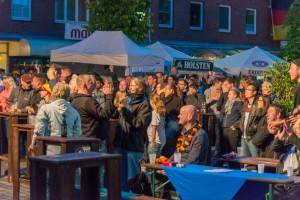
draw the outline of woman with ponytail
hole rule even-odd
[[[157,94],[152,94],[150,98],[150,104],[153,110],[152,112],[152,116],[151,123],[147,130],[148,139],[149,141],[148,150],[148,154],[156,154],[157,159],[161,155],[162,149],[166,142],[165,127],[165,114],[166,112],[164,104],[160,98],[161,97]]]

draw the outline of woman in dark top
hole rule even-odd
[[[242,113],[243,104],[241,100],[241,96],[240,92],[234,89],[231,89],[228,93],[228,100],[227,100],[225,105],[221,110],[221,119],[223,130],[223,147],[222,149],[223,153],[237,152],[237,148],[240,138],[240,132],[238,128],[238,123],[241,117]]]
[[[165,88],[164,95],[165,93],[165,99],[163,100],[165,105],[166,111],[166,127],[165,131],[166,135],[166,143],[161,154],[167,157],[169,157],[174,153],[176,145],[178,134],[179,136],[179,131],[178,118],[179,112],[182,105],[182,102],[180,98],[180,93],[178,89],[175,84],[167,84]]]

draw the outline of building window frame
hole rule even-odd
[[[11,3],[11,14],[12,20],[16,20],[29,21],[31,20],[31,8],[32,4],[31,0],[27,0],[28,4],[28,15],[27,17],[19,16],[15,16],[13,15],[14,11],[14,5],[16,5],[16,2],[14,3],[15,0],[12,0]]]
[[[245,30],[246,28],[245,33],[248,34],[255,35],[256,33],[257,20],[256,20],[257,18],[256,9],[248,8],[246,8],[246,21],[245,26],[246,24]],[[251,31],[248,30],[247,25],[248,25],[247,22],[247,11],[253,11],[254,13],[254,17],[253,30]]]
[[[78,21],[79,15],[78,17],[79,9],[79,4],[78,0],[75,0],[75,19],[74,21],[70,20],[67,19],[68,13],[68,5],[67,0],[64,0],[64,6],[63,10],[64,14],[63,12],[64,17],[63,17],[64,19],[63,20],[59,19],[56,19],[56,0],[55,1],[55,10],[54,19],[55,23],[65,23],[69,21],[76,22],[88,22],[90,14],[90,13],[89,9],[86,9],[86,21]],[[87,4],[89,1],[90,0],[86,0]]]
[[[193,4],[198,4],[200,8],[200,22],[199,26],[191,26],[191,20],[190,23],[190,30],[203,30],[203,2],[200,2],[192,1],[191,0],[190,5]],[[190,18],[191,16],[192,12],[191,14],[190,12]]]
[[[222,32],[227,33],[231,32],[231,6],[227,5],[219,5],[219,32]],[[220,9],[221,7],[226,8],[228,8],[228,27],[229,28],[225,29],[220,28],[220,16],[221,18],[220,13]]]
[[[173,28],[173,9],[174,5],[173,7],[174,3],[173,5],[173,0],[169,0],[170,2],[170,23],[168,24],[160,24],[159,22],[159,27],[164,28]],[[161,10],[160,12],[160,7],[158,12],[159,12],[160,15]],[[159,15],[157,16],[159,17]]]

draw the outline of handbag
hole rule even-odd
[[[129,179],[127,183],[130,189],[133,193],[139,194],[143,194],[149,196],[151,196],[152,195],[151,188],[150,184],[148,180],[147,174],[142,171],[141,172],[133,177],[134,178]],[[140,165],[146,162],[144,159],[141,159],[139,162]]]
[[[300,194],[300,184],[298,183],[296,184],[290,185],[276,184],[274,187],[274,191],[273,189],[274,194],[273,195],[273,199],[280,200],[294,200],[299,198]]]
[[[151,196],[151,187],[148,181],[147,175],[143,172],[139,173],[141,174],[138,174],[132,178],[128,180],[128,184],[130,189],[133,193],[142,194],[149,196]]]

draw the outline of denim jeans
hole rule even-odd
[[[221,143],[222,133],[221,124],[220,117],[215,117],[214,121],[214,125],[215,139],[215,145],[216,153],[219,154],[221,153]]]
[[[163,146],[161,144],[157,143],[155,143],[155,145],[153,149],[150,148],[150,143],[148,146],[148,155],[151,154],[156,154],[156,158],[159,158],[161,155]]]
[[[130,192],[130,189],[127,183],[129,179],[133,178],[133,177],[141,172],[140,167],[139,161],[142,159],[143,153],[141,152],[135,152],[127,150],[121,148],[117,150],[118,153],[122,155],[121,162],[121,185],[122,191]]]
[[[252,140],[247,140],[244,138],[242,138],[242,140],[241,144],[243,148],[243,156],[259,157],[257,156],[259,156],[259,149],[255,146],[253,145]]]

